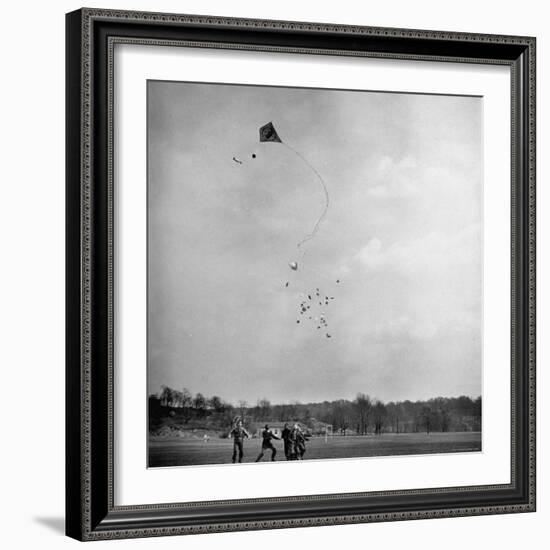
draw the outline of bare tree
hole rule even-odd
[[[161,391],[159,397],[162,406],[166,407],[171,406],[173,398],[173,391],[170,387],[166,386],[162,385],[164,386],[161,386]]]
[[[182,406],[185,408],[190,408],[192,405],[193,400],[191,392],[186,388],[184,387],[182,391]]]
[[[271,405],[270,401],[266,398],[265,397],[259,400],[258,399],[257,408],[258,406],[259,417],[263,420],[269,420],[271,415]]]
[[[386,406],[386,410],[388,423],[394,433],[399,433],[399,428],[400,412],[398,404],[394,402],[389,402]]]
[[[376,435],[381,435],[384,424],[385,423],[386,415],[387,414],[385,405],[380,401],[376,400],[373,405],[374,430]]]
[[[240,400],[238,403],[239,414],[241,418],[243,421],[244,423],[244,420],[248,405],[247,401],[243,400]]]
[[[362,435],[366,434],[368,430],[369,418],[372,408],[372,403],[370,397],[367,395],[362,393],[358,393],[354,402],[354,408],[356,416],[357,428],[357,432]]]
[[[296,401],[294,401],[288,405],[287,406],[287,410],[288,420],[295,420],[298,416],[298,412],[300,404]]]
[[[222,400],[222,398],[216,395],[213,395],[208,401],[208,406],[216,412],[223,412],[224,410],[224,403]]]
[[[198,392],[193,400],[193,407],[198,411],[203,414],[206,409],[207,401],[203,394],[199,392],[199,394]]]
[[[332,403],[331,423],[343,436],[347,435],[347,431],[350,425],[352,416],[352,412],[351,403],[346,400],[339,400]]]
[[[425,428],[427,434],[429,434],[431,430],[432,424],[432,412],[430,407],[426,405],[422,407],[421,415],[420,416],[422,423]]]
[[[157,415],[163,416],[167,412],[160,409],[169,407],[183,408],[176,416],[188,423],[195,417],[211,416],[213,425],[217,423],[230,426],[236,415],[256,421],[299,421],[309,426],[320,423],[332,424],[336,433],[347,434],[352,427],[359,435],[368,433],[372,426],[375,434],[381,434],[386,425],[395,433],[420,432],[481,431],[482,399],[467,396],[451,397],[437,397],[422,401],[410,401],[390,402],[386,405],[378,400],[373,400],[365,393],[358,393],[353,401],[342,399],[330,401],[302,403],[295,401],[291,403],[273,404],[266,398],[258,399],[256,405],[250,407],[245,400],[240,400],[235,408],[219,396],[214,395],[209,398],[198,392],[194,397],[186,387],[179,391],[164,385],[157,394],[150,397],[150,401],[157,404],[150,409]]]

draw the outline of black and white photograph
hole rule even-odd
[[[330,549],[349,540],[368,540],[370,545],[419,547],[488,545],[517,549],[542,528],[537,501],[537,310],[537,229],[536,202],[537,53],[544,47],[542,21],[528,5],[500,17],[478,3],[451,13],[397,0],[397,4],[291,6],[269,4],[151,7],[121,2],[118,7],[71,7],[65,18],[65,117],[56,116],[30,157],[29,132],[8,134],[25,145],[24,154],[14,158],[13,184],[29,168],[38,174],[22,186],[22,201],[7,201],[14,216],[9,241],[28,220],[29,181],[46,196],[65,175],[65,279],[36,291],[37,268],[5,270],[25,283],[23,294],[5,286],[19,309],[23,297],[55,296],[55,284],[64,288],[65,344],[64,399],[49,399],[50,408],[22,404],[19,390],[6,418],[21,437],[8,439],[11,457],[26,467],[31,489],[48,485],[40,505],[48,512],[64,469],[65,535],[80,542],[150,537],[155,546],[180,535],[204,535],[204,543],[277,548],[293,545]],[[45,348],[30,339],[28,313],[19,318],[26,337],[16,342],[5,372],[21,376],[17,361],[27,352]],[[63,99],[54,86],[43,88],[50,102],[29,102],[21,86],[7,88],[48,116]],[[51,394],[53,374],[39,359],[28,377],[43,396]],[[35,244],[40,231],[6,258],[37,260],[51,248]],[[56,63],[36,65],[33,56],[13,74],[36,76],[36,70],[51,72]],[[12,499],[24,512],[37,497],[23,494],[15,476]],[[65,460],[35,450],[56,447],[54,425],[65,442]],[[48,529],[58,520],[32,511],[33,521]],[[61,229],[61,218],[40,199],[40,210]],[[58,164],[58,176],[44,180],[45,160]],[[52,149],[65,134],[65,163]],[[64,39],[50,18],[40,22],[55,29],[58,47]],[[11,109],[19,129],[25,109]],[[63,260],[38,262],[49,269]],[[50,326],[52,307],[42,308]]]
[[[332,459],[482,452],[482,402],[483,98],[476,96],[398,93],[381,90],[347,90],[151,80],[147,81],[147,334],[148,468]]]
[[[550,85],[549,5],[538,0],[496,3],[467,0],[444,6],[435,0],[309,2],[234,0],[143,0],[38,2],[3,3],[2,68],[2,264],[2,547],[8,550],[75,550],[92,541],[92,550],[171,550],[188,545],[199,550],[340,550],[344,546],[381,550],[539,550],[550,526],[550,477],[544,470],[550,454],[550,374],[550,290],[550,215],[549,108],[545,99]]]

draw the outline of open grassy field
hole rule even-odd
[[[481,432],[448,432],[446,433],[436,433],[384,434],[380,436],[331,436],[326,443],[323,437],[312,438],[307,444],[307,451],[303,459],[324,459],[381,456],[481,451]],[[199,439],[165,438],[149,438],[149,467],[157,467],[231,463],[233,444],[232,440],[211,438],[207,443]],[[253,462],[259,453],[261,445],[261,439],[249,439],[244,442],[244,462]],[[282,441],[273,441],[277,451],[276,460],[285,460]],[[269,460],[270,451],[264,455],[263,461]]]

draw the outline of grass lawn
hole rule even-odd
[[[380,436],[330,436],[326,444],[324,437],[316,437],[308,441],[304,459],[325,459],[382,456],[481,451],[481,432],[448,432],[438,433],[384,434]],[[149,467],[157,467],[231,463],[233,444],[233,440],[212,438],[206,443],[200,439],[166,438],[149,438]],[[244,462],[253,462],[260,451],[261,439],[247,439],[244,444]],[[285,460],[282,441],[273,441],[277,451],[276,460]],[[264,456],[263,461],[269,460],[270,454],[269,450]]]

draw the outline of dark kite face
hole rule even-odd
[[[271,121],[260,128],[260,142],[281,142],[281,140],[277,133]]]

